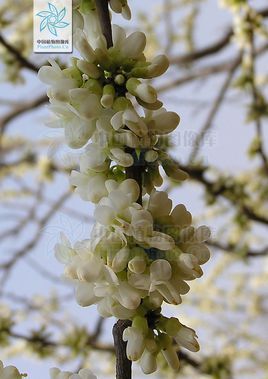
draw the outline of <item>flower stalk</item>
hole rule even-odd
[[[123,339],[123,333],[126,328],[131,326],[131,320],[118,320],[113,327],[113,334],[115,350],[116,358],[116,379],[132,379],[132,361],[127,358],[126,351],[127,343]],[[107,47],[109,48],[113,46],[112,32],[111,23],[108,6],[108,0],[96,0],[96,4],[101,26],[104,37],[105,36],[107,43]],[[126,177],[136,180],[139,185],[140,191],[139,199],[136,201],[142,204],[142,181],[141,172],[138,166],[132,166],[126,169]],[[129,148],[125,150],[132,155],[135,154],[135,150]]]

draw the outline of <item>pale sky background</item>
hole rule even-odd
[[[246,164],[253,165],[254,162],[248,163],[245,159],[245,152],[253,135],[253,129],[248,125],[243,124],[245,112],[241,112],[241,105],[236,106],[236,102],[232,101],[235,91],[231,91],[228,96],[230,100],[228,107],[223,106],[215,122],[210,134],[211,145],[207,143],[203,145],[202,155],[206,163],[216,165],[232,172],[239,172]],[[220,83],[225,79],[221,76],[216,76],[204,85],[205,92],[201,84],[183,86],[159,97],[164,101],[166,107],[179,113],[181,117],[181,126],[174,136],[174,141],[180,141],[174,154],[185,162],[191,147],[186,141],[191,133],[196,133],[208,113],[202,109],[202,102],[212,101],[216,94]],[[53,253],[53,247],[58,239],[59,232],[63,231],[72,241],[84,238],[88,236],[90,225],[75,222],[59,211],[43,232],[43,236],[38,246],[31,252],[30,256],[57,275],[61,275],[63,267],[55,259]],[[217,39],[231,22],[228,12],[218,8],[217,0],[211,0],[206,3],[205,9],[199,23],[201,27],[198,31],[197,40],[202,44]],[[43,280],[25,263],[21,262],[14,271],[9,282],[9,290],[22,295],[26,295],[41,293],[46,294],[53,288],[50,282]],[[28,136],[33,140],[41,137],[59,135],[61,131],[50,130],[42,123],[48,114],[44,106],[17,119],[11,124],[9,129],[11,134],[22,133]],[[0,99],[20,100],[31,99],[36,95],[43,93],[45,89],[44,85],[38,81],[35,75],[25,71],[25,78],[27,78],[27,86],[14,86],[0,83]],[[48,369],[56,364],[50,360],[38,361],[31,357],[27,358],[21,359],[16,358],[5,362],[16,364],[22,372],[27,372],[30,379],[48,379]],[[178,202],[184,203],[195,216],[203,211],[202,193],[197,186],[186,186],[172,193],[174,199]],[[69,311],[83,323],[87,325],[97,318],[94,308],[81,308],[73,301],[69,306]],[[133,16],[130,26],[134,26],[139,9],[150,15],[152,7],[156,7],[162,1],[150,0],[129,1]],[[84,213],[92,213],[93,207],[80,200],[75,194],[67,205]],[[68,185],[67,179],[62,178],[51,185],[46,196],[52,199]],[[106,322],[106,332],[104,338],[110,340],[113,320]],[[181,75],[177,68],[173,75],[172,69],[166,75],[167,80]],[[188,106],[188,100],[194,98],[200,105],[195,108]],[[66,147],[62,153],[62,159],[68,159],[69,151]],[[199,333],[200,344],[205,343],[205,336]],[[1,248],[7,254],[10,245],[7,244]],[[135,378],[144,378],[139,368]],[[74,365],[63,365],[64,369],[75,369]],[[116,22],[122,25],[122,17],[116,17]],[[54,287],[59,291],[66,293],[65,288]],[[171,313],[177,309],[169,307],[167,313]],[[209,268],[209,264],[204,267],[204,276]],[[267,1],[253,1],[261,5]],[[25,233],[34,233],[30,227]],[[224,51],[223,56],[228,56],[229,51]],[[184,309],[182,304],[179,309],[182,314]],[[210,225],[213,233],[215,225]],[[266,134],[265,139],[267,144],[268,139]],[[156,377],[155,373],[150,377]]]

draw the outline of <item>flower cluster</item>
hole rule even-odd
[[[123,17],[128,20],[131,18],[131,11],[128,5],[128,0],[109,0],[108,4],[113,12],[120,14],[122,14]],[[83,13],[88,13],[88,14],[93,12],[96,11],[96,1],[94,0],[75,0],[73,1],[74,9],[78,9]]]
[[[82,307],[97,304],[99,313],[104,317],[114,316],[118,318],[132,320],[132,325],[125,330],[123,338],[127,343],[127,354],[130,360],[139,361],[144,372],[149,374],[157,369],[157,355],[161,352],[170,366],[177,371],[179,364],[177,352],[180,345],[193,351],[198,351],[195,331],[181,324],[177,319],[164,317],[160,311],[163,304],[180,304],[183,296],[190,290],[187,282],[202,276],[201,266],[209,259],[209,252],[205,244],[210,234],[208,227],[193,228],[191,215],[181,203],[174,207],[166,192],[156,190],[163,182],[160,165],[167,175],[178,181],[186,180],[187,176],[158,145],[159,137],[173,132],[180,122],[178,115],[163,108],[156,91],[146,80],[163,74],[168,68],[168,59],[161,55],[148,62],[144,54],[146,39],[144,33],[136,32],[127,36],[122,28],[113,25],[113,47],[108,47],[94,9],[80,13],[80,28],[75,31],[75,44],[83,59],[73,58],[71,67],[63,69],[51,60],[51,66],[43,66],[39,72],[40,79],[49,85],[48,94],[55,119],[50,122],[50,126],[64,128],[67,144],[73,148],[84,148],[80,156],[80,169],[71,173],[71,183],[83,200],[96,203],[94,217],[96,222],[93,228],[90,239],[77,242],[73,246],[63,234],[55,249],[57,259],[65,265],[65,277],[76,285],[76,300]],[[111,7],[120,10],[117,6],[125,1],[110,1]],[[139,180],[129,173],[134,169],[140,176]]]
[[[76,374],[73,373],[68,371],[61,371],[57,368],[53,368],[51,369],[50,370],[50,378],[53,379],[97,379],[97,377],[93,374],[91,370],[87,369],[82,369]]]
[[[93,374],[91,370],[87,369],[82,369],[76,374],[73,373],[68,371],[61,371],[57,368],[53,368],[51,369],[50,370],[50,378],[53,379],[97,379],[97,377]],[[24,374],[20,374],[17,368],[13,366],[8,366],[4,367],[3,363],[0,359],[0,375],[1,379],[22,379],[28,375]]]

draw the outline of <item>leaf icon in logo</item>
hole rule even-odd
[[[64,28],[69,25],[68,23],[64,22],[59,22],[56,27],[59,28]]]
[[[51,3],[48,3],[49,8],[52,14],[54,14],[56,16],[57,15],[58,17],[58,11],[56,7]]]
[[[51,24],[47,24],[49,30],[53,35],[57,36],[57,32],[56,28],[52,25]]]
[[[44,30],[47,26],[48,21],[47,18],[45,18],[41,21],[40,26],[40,31]]]
[[[46,29],[47,28],[50,32],[52,35],[57,36],[57,28],[63,28],[68,27],[69,23],[62,21],[66,15],[66,9],[65,7],[61,10],[59,12],[55,5],[51,4],[53,3],[48,2],[48,6],[49,10],[42,11],[36,14],[38,16],[42,18],[42,20],[40,23],[40,31],[42,31]]]
[[[63,17],[64,18],[66,14],[66,8],[65,7],[59,12],[58,16],[58,20],[59,22],[62,21]]]

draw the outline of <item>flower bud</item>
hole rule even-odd
[[[113,86],[114,85],[108,84],[103,87],[103,95],[101,99],[101,103],[104,108],[110,108],[112,107],[115,95],[115,90]]]
[[[120,1],[121,0],[110,0],[109,4],[110,4],[111,9],[116,13],[121,13],[122,11],[122,5]]]
[[[175,371],[176,371],[179,369],[180,365],[179,359],[177,353],[175,349],[172,345],[170,345],[162,350],[161,351],[162,353],[169,366]]]
[[[162,164],[163,168],[167,176],[171,177],[173,180],[178,181],[182,181],[186,180],[189,176],[186,172],[180,169],[175,163],[170,160],[166,160],[162,162]]]
[[[123,85],[124,84],[126,79],[125,78],[122,74],[118,74],[117,76],[116,74],[115,80],[114,78],[115,83],[119,85]]]
[[[168,58],[164,55],[159,55],[153,59],[151,63],[147,68],[147,77],[151,78],[160,76],[166,72],[169,66],[169,62]]]
[[[197,338],[196,334],[194,330],[182,324],[180,324],[181,327],[174,337],[178,345],[182,346],[189,350],[193,352],[195,352],[199,351],[199,345],[196,339]]]
[[[144,374],[150,374],[156,371],[157,369],[157,363],[156,356],[150,352],[146,349],[145,349],[141,357],[140,362],[141,367]]]
[[[131,11],[129,6],[127,5],[129,4],[127,4],[123,6],[122,11],[122,15],[126,20],[130,20],[131,18]]]

